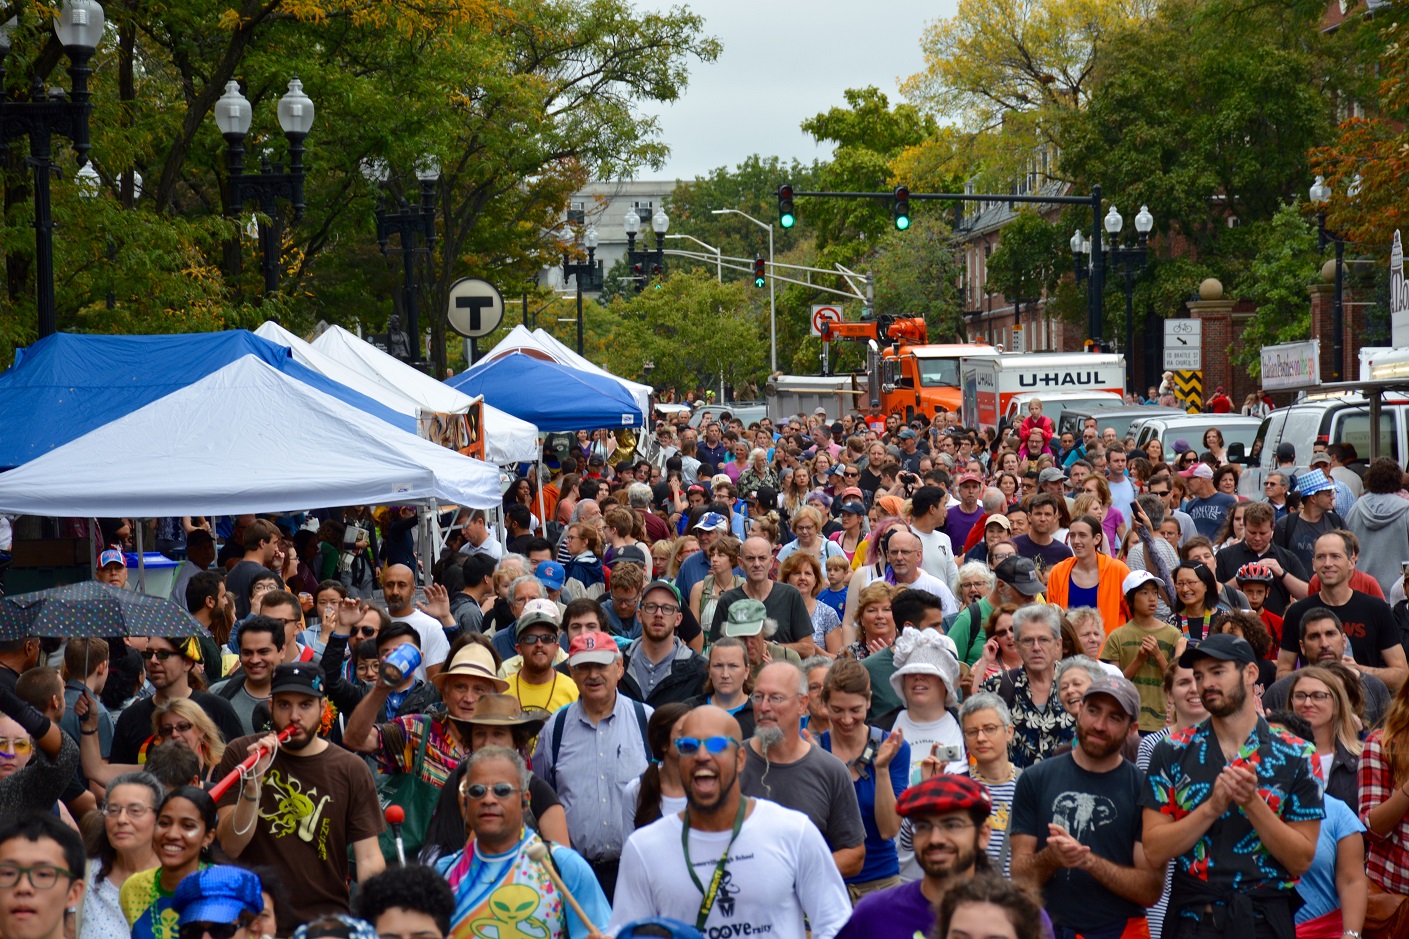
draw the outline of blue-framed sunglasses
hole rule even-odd
[[[701,739],[696,737],[680,737],[674,738],[673,743],[677,752],[681,756],[693,756],[703,747],[708,754],[715,755],[723,753],[731,746],[740,746],[741,742],[737,739],[730,736],[719,735]]]

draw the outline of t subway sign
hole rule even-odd
[[[1019,387],[1025,389],[1071,387],[1100,387],[1117,384],[1112,381],[1108,382],[1099,370],[1071,370],[1071,371],[1018,374]]]

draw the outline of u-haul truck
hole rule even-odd
[[[971,427],[997,427],[1001,418],[1007,413],[1011,399],[1016,395],[1082,391],[1123,393],[1126,381],[1126,369],[1123,355],[1118,353],[1015,353],[983,357],[964,357],[960,364],[964,424]]]

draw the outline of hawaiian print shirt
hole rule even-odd
[[[1224,890],[1247,892],[1264,887],[1291,891],[1298,880],[1267,850],[1241,806],[1233,804],[1188,851],[1175,858],[1176,869]],[[1319,764],[1314,746],[1287,732],[1272,730],[1261,716],[1233,762],[1254,769],[1258,778],[1258,797],[1286,822],[1312,821],[1324,818]],[[1188,815],[1211,796],[1215,780],[1227,764],[1209,718],[1195,726],[1174,733],[1154,747],[1140,805],[1179,820]]]
[[[1075,729],[1075,718],[1061,704],[1057,697],[1055,680],[1045,707],[1040,707],[1034,702],[1026,669],[1020,668],[992,676],[983,682],[981,690],[996,694],[1009,704],[1014,726],[1014,735],[1009,748],[1010,763],[1023,770],[1054,754],[1060,746],[1073,742]],[[1008,687],[1012,689],[1011,695],[1007,693]]]

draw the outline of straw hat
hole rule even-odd
[[[471,716],[465,719],[465,723],[492,726],[526,726],[531,736],[537,735],[550,715],[546,710],[538,708],[523,709],[518,699],[509,694],[492,694],[483,696],[478,700]]]
[[[431,679],[437,689],[443,693],[445,681],[457,676],[479,677],[491,681],[499,693],[506,692],[510,686],[508,682],[498,676],[495,668],[492,653],[486,648],[475,641],[463,646],[443,670]]]

